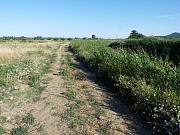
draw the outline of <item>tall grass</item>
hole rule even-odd
[[[6,43],[0,43],[0,54],[0,101],[1,103],[10,96],[13,91],[17,90],[17,86],[21,84],[25,84],[34,87],[43,74],[47,72],[51,63],[55,56],[54,52],[55,53],[59,45],[56,45],[59,43],[50,43],[52,44],[47,43],[41,44],[39,45],[26,43],[22,44],[14,44],[14,42]]]
[[[35,48],[14,48],[0,47],[0,60],[2,60],[13,59],[21,56],[29,52],[32,52],[38,50]]]
[[[180,68],[173,66],[167,61],[160,59],[156,58],[141,51],[137,51],[133,53],[129,53],[126,49],[121,49],[115,50],[111,48],[107,47],[110,42],[100,41],[87,41],[75,41],[71,44],[75,52],[81,60],[88,63],[90,67],[95,69],[108,79],[109,79],[109,83],[114,83],[112,84],[119,88],[120,93],[131,102],[135,111],[141,113],[153,130],[153,133],[158,134],[171,134],[176,135],[180,134],[180,72]]]
[[[155,38],[145,37],[147,38],[135,39],[127,39],[122,42],[123,41],[114,43],[113,42],[110,46],[113,48],[124,48],[130,51],[136,51],[143,50],[149,54],[163,59],[165,60],[168,56],[168,59],[171,61],[175,64],[178,65],[180,62],[180,40],[176,39],[167,39]]]

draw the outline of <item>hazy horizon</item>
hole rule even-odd
[[[5,1],[1,1],[0,8],[1,19],[0,22],[0,37],[5,36],[21,36],[32,37],[36,36],[51,37],[91,37],[92,34],[94,34],[98,37],[105,38],[126,38],[133,29],[148,36],[153,35],[158,36],[167,35],[174,32],[180,32],[180,11],[179,4],[180,6],[180,1],[176,0],[167,1],[159,0],[154,0],[148,1],[140,0],[136,1],[128,0],[112,0],[114,1],[106,0],[75,0],[33,0],[29,1],[19,0],[10,1],[12,0],[7,0]]]

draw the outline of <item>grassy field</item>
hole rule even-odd
[[[57,99],[53,101],[55,105],[59,104],[59,97],[53,98],[49,96],[58,93],[61,87],[65,87],[65,95],[68,101],[75,101],[75,104],[69,104],[70,107],[66,111],[64,107],[64,116],[65,122],[69,123],[70,129],[76,129],[79,133],[82,125],[86,127],[91,122],[94,132],[98,130],[97,125],[102,128],[101,132],[108,134],[112,130],[108,125],[108,116],[103,116],[107,118],[105,123],[98,123],[97,119],[103,115],[101,111],[103,108],[96,104],[97,100],[92,99],[93,91],[89,93],[83,92],[87,87],[81,79],[84,75],[74,69],[71,60],[72,59],[70,55],[63,55],[67,50],[62,48],[61,44],[66,42],[39,40],[25,41],[8,40],[6,41],[0,41],[0,118],[0,134],[23,135],[28,134],[30,129],[34,126],[34,123],[41,122],[41,117],[45,117],[40,112],[44,111],[44,107],[39,113],[39,117],[32,114],[36,114],[36,108],[34,113],[22,111],[20,115],[17,111],[20,106],[26,107],[28,103],[35,108],[40,103],[37,101],[42,101],[44,106],[48,108],[48,104],[52,104],[52,99]],[[121,40],[111,44],[116,40],[73,40],[70,47],[81,61],[82,61],[94,72],[99,72],[102,78],[100,78],[110,86],[117,89],[117,94],[131,105],[133,110],[144,118],[149,126],[151,127],[154,134],[159,134],[178,135],[180,132],[180,70],[178,63],[174,64],[169,59],[165,59],[150,53],[148,50],[143,50],[141,45],[140,49],[130,45],[132,45],[140,42],[139,40]],[[84,104],[80,104],[79,100],[83,100],[81,102],[91,101],[93,109],[91,111],[96,113],[92,116],[87,112],[86,114]],[[43,76],[50,72],[53,79],[48,81],[48,77],[42,81]],[[80,118],[88,118],[91,116],[94,122],[90,121],[80,121]],[[47,88],[44,96],[48,94],[48,99],[41,97],[46,86]],[[57,118],[53,115],[48,117],[49,120],[54,120],[56,123]],[[57,111],[52,114],[59,114],[58,107],[52,107]],[[77,84],[82,84],[82,88],[74,88]],[[50,69],[50,68],[54,62],[53,71],[51,74]],[[173,44],[176,46],[178,41],[173,43],[170,47],[174,49]],[[64,83],[60,88],[58,83],[62,83],[63,81]],[[85,100],[80,98],[84,93]],[[79,112],[85,112],[82,116],[81,116]],[[49,124],[53,121],[49,121],[48,126],[53,126]],[[44,127],[38,127],[40,131]],[[73,82],[72,89],[69,88]],[[63,97],[60,101],[64,103]],[[48,82],[51,89],[47,86]],[[64,81],[59,78],[60,75]],[[51,111],[46,113],[50,115]],[[66,48],[69,44],[65,44]],[[57,69],[59,73],[55,73]],[[129,46],[132,47],[129,51]],[[54,88],[55,93],[52,92]]]
[[[127,48],[111,49],[113,48],[108,47],[112,41],[98,40],[75,40],[72,44],[73,51],[77,54],[78,58],[86,63],[90,68],[95,70],[99,72],[108,82],[111,86],[115,86],[122,97],[123,96],[131,104],[134,110],[142,115],[150,126],[155,134],[161,134],[178,135],[180,132],[180,91],[179,93],[180,85],[180,70],[179,66],[175,66],[167,60],[156,57],[141,50],[137,51],[128,51]],[[134,40],[134,44],[136,43]]]
[[[29,100],[38,100],[38,98],[41,93],[42,88],[40,88],[39,80],[41,79],[44,74],[48,72],[49,68],[55,57],[55,53],[58,47],[59,47],[59,43],[51,41],[52,42],[46,41],[40,41],[42,42],[36,41],[27,42],[13,41],[7,41],[5,42],[0,42],[0,76],[1,74],[0,81],[0,103],[1,107],[5,105],[14,108]],[[25,134],[26,130],[21,127],[13,129],[9,132],[4,126],[8,126],[8,123],[12,124],[13,122],[18,123],[16,117],[12,118],[8,116],[1,115],[3,113],[0,108],[0,134],[10,133],[14,135],[21,134]],[[27,119],[31,122],[32,118],[28,118],[32,115],[29,114]],[[22,117],[21,122],[24,121]]]

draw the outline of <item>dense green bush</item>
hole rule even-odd
[[[147,37],[149,38],[133,39],[128,39],[124,41],[121,41],[117,43],[113,43],[109,45],[109,47],[116,48],[125,48],[130,51],[136,51],[143,50],[149,54],[156,56],[165,60],[167,58],[175,64],[177,64],[176,65],[180,63],[180,40],[174,40],[170,39],[168,40],[157,38],[151,38]],[[113,46],[111,45],[114,44]]]
[[[130,100],[133,105],[134,110],[142,114],[152,128],[155,134],[170,134],[176,135],[180,134],[180,72],[180,68],[173,66],[167,61],[160,60],[144,52],[139,51],[130,53],[127,49],[123,49],[123,48],[115,50],[108,47],[109,42],[102,41],[74,41],[73,46],[74,50],[78,57],[89,64],[92,68],[96,69],[112,82],[119,88],[119,92],[125,97]]]

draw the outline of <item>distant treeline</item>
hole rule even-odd
[[[82,37],[84,38],[77,38],[79,37],[72,38],[58,37],[43,37],[41,36],[31,37],[19,36],[21,37],[11,36],[6,36],[0,37],[0,40],[52,40],[57,41],[61,40],[62,41],[67,40],[82,39],[86,40],[87,39],[95,39],[96,40],[100,38],[98,38],[94,35],[92,35],[92,38]]]
[[[52,37],[43,37],[39,36],[33,37],[28,37],[20,36],[22,37],[8,36],[2,36],[4,37],[0,37],[0,40],[52,40],[56,41],[61,40],[71,40],[74,38],[70,38],[58,37],[60,38]]]

